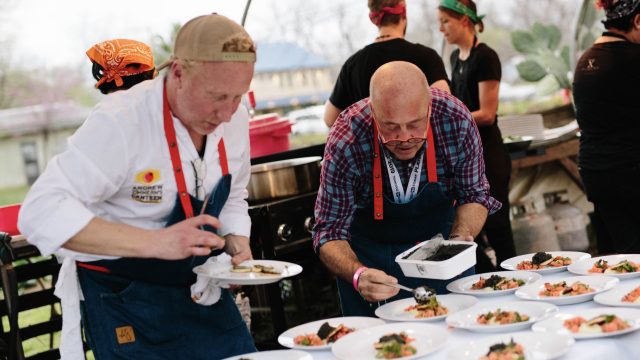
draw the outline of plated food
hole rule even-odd
[[[474,296],[455,294],[448,294],[444,295],[437,295],[435,302],[424,305],[420,305],[412,298],[408,298],[394,301],[377,308],[375,313],[379,318],[392,321],[435,321],[443,319],[449,314],[469,308],[476,304],[478,301]]]
[[[248,260],[236,266],[224,267],[223,269],[210,267],[206,264],[197,266],[193,269],[194,273],[215,279],[219,282],[224,284],[243,285],[256,285],[267,284],[277,282],[285,278],[294,276],[302,272],[302,266],[288,262],[272,260]]]
[[[640,310],[620,307],[616,308],[610,307],[606,308],[583,309],[575,312],[557,314],[549,319],[534,324],[533,331],[538,332],[545,332],[555,334],[567,334],[577,339],[585,339],[606,337],[626,334],[640,329]]]
[[[405,360],[421,358],[441,348],[448,341],[449,334],[446,328],[429,324],[412,322],[398,322],[362,329],[347,335],[335,342],[331,348],[333,355],[337,358],[342,360],[388,358],[398,358]]]
[[[370,317],[340,317],[324,320],[320,320],[300,325],[283,332],[278,338],[278,342],[282,345],[286,347],[302,350],[326,350],[330,348],[332,344],[344,336],[363,329],[384,324],[383,320]]]
[[[392,333],[384,335],[376,342],[373,345],[377,352],[376,354],[376,358],[381,359],[395,359],[415,355],[417,351],[410,343],[416,340],[412,338],[405,332],[401,332],[399,333]]]
[[[574,338],[568,335],[561,335],[553,333],[544,333],[528,331],[497,335],[473,340],[469,342],[461,344],[448,353],[446,359],[449,360],[474,360],[483,359],[500,360],[504,359],[509,360],[531,359],[540,360],[551,360],[565,355],[570,349],[575,342]]]
[[[514,278],[508,278],[494,274],[488,278],[484,279],[481,275],[478,281],[471,286],[471,290],[504,290],[513,289],[523,285],[526,283],[522,280]]]
[[[265,274],[275,274],[277,275],[282,273],[282,270],[276,269],[274,266],[255,263],[250,266],[242,265],[235,265],[231,267],[230,271],[237,273],[247,273],[249,272]]]
[[[580,275],[604,275],[616,277],[622,280],[625,279],[640,276],[640,254],[624,254],[622,255],[611,255],[587,259],[572,264],[567,268],[571,272]]]
[[[620,274],[637,272],[640,268],[640,264],[635,263],[626,259],[621,261],[616,264],[609,264],[609,262],[603,259],[600,259],[593,264],[593,266],[587,271],[591,273],[606,274]]]
[[[620,331],[631,327],[631,325],[614,314],[603,314],[588,320],[581,316],[577,316],[566,320],[564,320],[563,326],[568,329],[573,333],[603,333]]]
[[[631,283],[622,283],[611,290],[597,295],[594,297],[594,301],[605,306],[612,306],[633,307],[640,308],[640,287],[636,281]]]
[[[320,346],[333,343],[343,336],[356,330],[341,324],[334,327],[325,322],[321,326],[317,332],[299,335],[294,338],[294,344],[302,346]]]
[[[570,265],[572,262],[571,258],[567,256],[560,256],[562,255],[555,256],[549,253],[543,252],[539,252],[534,254],[530,260],[524,260],[517,264],[516,267],[519,270],[537,270],[550,267],[556,267],[556,268]]]
[[[486,355],[480,358],[480,360],[500,360],[504,359],[509,360],[525,360],[524,349],[522,345],[517,343],[512,338],[508,343],[502,342],[497,343],[490,346],[489,350]]]
[[[515,292],[519,287],[533,283],[540,279],[541,275],[532,272],[524,271],[504,271],[500,272],[496,272],[472,275],[464,278],[455,280],[447,285],[447,289],[452,292],[478,296],[493,296],[509,294]]]
[[[556,306],[548,303],[536,302],[515,301],[503,303],[498,307],[489,305],[483,306],[478,306],[447,316],[446,321],[449,326],[477,332],[504,332],[509,331],[522,330],[530,327],[533,323],[547,318],[559,310]]]
[[[562,281],[557,283],[544,283],[544,290],[540,291],[539,295],[542,296],[556,297],[563,296],[574,296],[578,295],[587,294],[596,291],[589,286],[589,285],[579,281],[574,282],[569,286],[566,281]]]
[[[495,310],[497,311],[490,311],[484,314],[480,314],[477,318],[477,323],[484,325],[502,325],[528,321],[530,316],[521,313],[517,311],[504,311],[500,309]]]
[[[590,254],[582,252],[562,251],[552,251],[550,252],[543,252],[533,253],[517,256],[504,261],[499,265],[503,268],[509,270],[525,270],[543,274],[548,273],[558,272],[566,270],[568,266],[579,261],[590,258]]]
[[[544,301],[558,305],[563,305],[579,303],[591,300],[596,295],[611,289],[621,281],[617,278],[601,275],[599,276],[578,276],[562,278],[552,283],[539,282],[534,284],[521,287],[515,293],[516,297],[526,300]]]

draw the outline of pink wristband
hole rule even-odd
[[[366,270],[369,268],[365,266],[360,266],[355,272],[353,276],[353,286],[357,293],[358,291],[359,293],[358,284],[360,275]]]

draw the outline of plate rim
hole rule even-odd
[[[361,316],[344,316],[340,317],[337,317],[321,319],[312,321],[292,327],[279,334],[277,340],[279,344],[286,347],[286,348],[305,351],[313,351],[328,350],[332,347],[333,343],[320,346],[312,346],[303,347],[299,345],[294,344],[290,346],[282,342],[281,339],[284,334],[295,329],[310,325],[316,323],[322,324],[323,322],[332,320],[339,319],[349,318],[356,319],[356,318],[368,321],[378,322],[378,324],[363,328],[364,329],[371,327],[383,325],[385,324],[384,320],[377,318],[373,317]]]
[[[463,278],[457,279],[447,284],[446,289],[453,293],[483,297],[506,295],[511,294],[522,287],[530,285],[542,279],[542,275],[537,273],[525,270],[518,270],[514,271],[508,270],[498,271],[469,275]],[[531,276],[536,279],[519,287],[511,289],[490,291],[480,290],[475,290],[461,289],[463,290],[454,289],[454,286],[460,284],[473,277],[485,275],[487,277],[493,274],[506,274],[500,276],[508,276],[518,272],[523,273],[527,273]]]
[[[508,259],[503,260],[500,264],[500,267],[506,270],[513,271],[528,271],[540,273],[550,273],[557,272],[566,271],[570,265],[563,266],[554,268],[534,269],[524,270],[506,268],[504,264],[509,261],[516,258],[522,257],[526,257],[535,255],[535,253],[529,253],[527,254],[517,255]],[[561,251],[544,251],[547,253],[578,253],[583,255],[582,258],[576,260],[576,262],[584,260],[590,258],[592,258],[591,254],[585,252],[577,251],[565,251],[559,250]]]
[[[399,299],[389,303],[383,305],[379,307],[375,310],[375,314],[377,317],[386,321],[401,322],[433,322],[443,320],[451,313],[446,314],[434,317],[426,318],[400,319],[396,319],[389,317],[383,317],[378,314],[381,308],[383,308],[399,302],[411,300],[413,299],[409,297],[410,298]],[[479,300],[475,297],[471,295],[455,293],[446,294],[436,295],[436,297],[459,297],[470,298],[468,299],[474,303],[464,309],[452,313],[455,313],[472,307],[478,304]]]

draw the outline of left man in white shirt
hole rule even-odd
[[[186,23],[178,33],[166,76],[143,82],[129,90],[110,95],[96,107],[84,124],[70,139],[66,151],[53,159],[30,191],[22,207],[19,219],[19,230],[45,255],[54,253],[64,260],[55,292],[62,300],[64,318],[61,351],[62,359],[81,359],[79,302],[82,309],[82,320],[89,344],[97,359],[126,358],[167,358],[212,359],[255,351],[253,341],[228,291],[218,289],[204,304],[188,287],[196,281],[192,268],[205,262],[212,253],[227,252],[235,265],[252,257],[249,245],[250,221],[247,211],[246,188],[250,175],[248,112],[240,104],[241,97],[248,89],[253,75],[256,56],[254,43],[242,27],[221,15],[212,14],[195,18]]]

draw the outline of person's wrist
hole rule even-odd
[[[357,293],[359,290],[358,286],[360,277],[364,271],[368,269],[368,267],[364,266],[362,266],[355,270],[352,281],[353,286]]]

